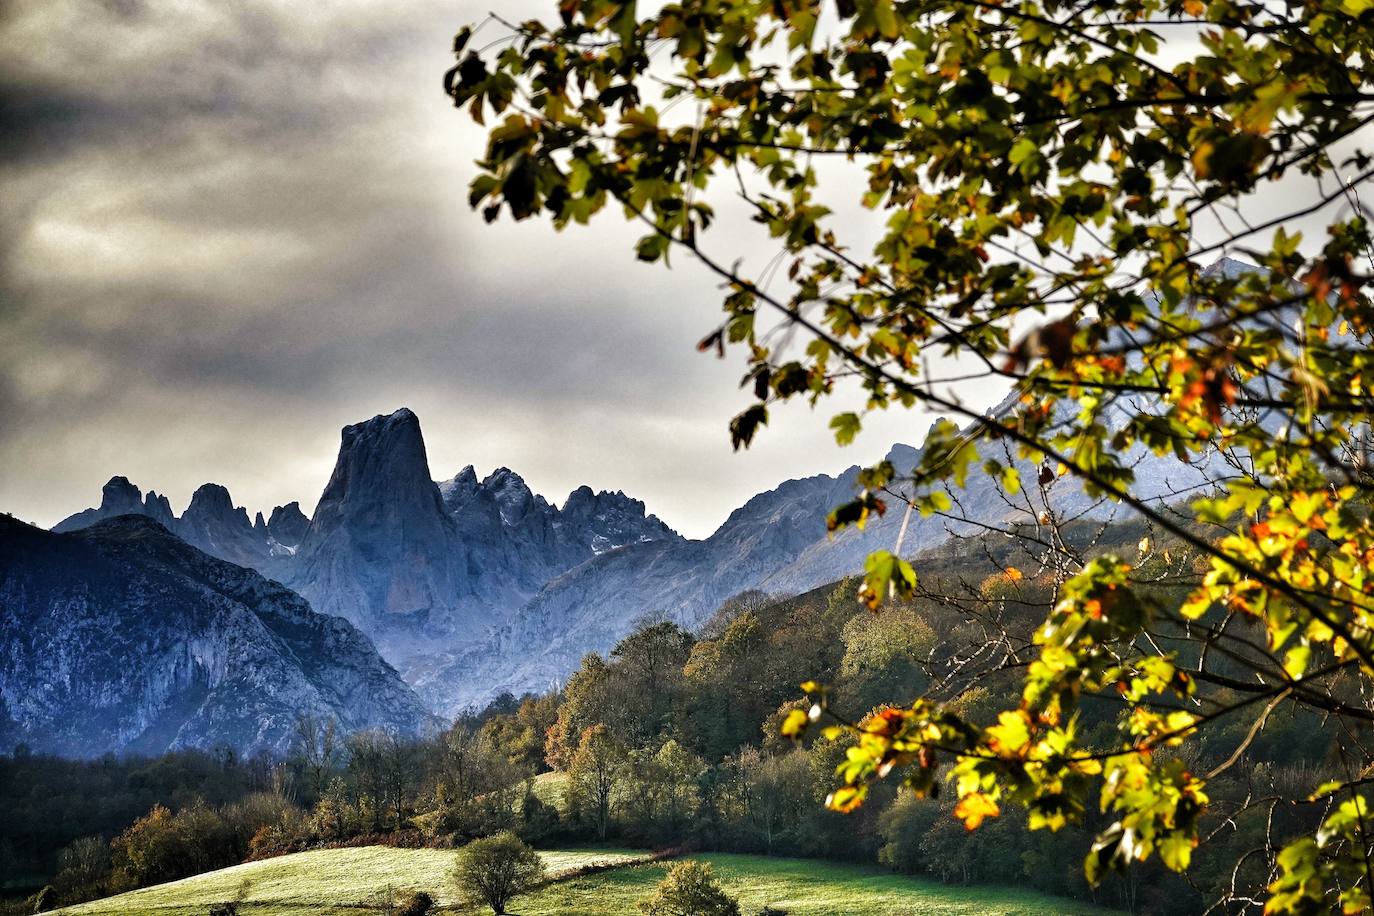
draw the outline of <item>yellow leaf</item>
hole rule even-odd
[[[995,752],[1005,755],[1019,755],[1031,741],[1027,714],[1022,711],[1004,711],[999,714],[999,724],[988,728],[989,744]]]
[[[959,801],[954,810],[954,815],[958,818],[962,819],[968,831],[976,830],[987,817],[994,817],[1000,815],[1000,809],[994,801],[981,793],[976,792],[965,796]]]
[[[1192,838],[1182,834],[1173,834],[1163,839],[1159,845],[1160,856],[1167,867],[1176,872],[1182,872],[1188,868],[1195,842]]]
[[[1292,678],[1296,679],[1301,677],[1305,671],[1310,657],[1310,646],[1304,641],[1295,645],[1285,653],[1283,665],[1285,672]]]
[[[799,709],[790,710],[785,718],[780,730],[783,736],[796,737],[806,728],[810,721],[807,712]]]
[[[846,786],[838,789],[829,795],[826,801],[826,806],[832,810],[846,813],[856,809],[862,804],[866,791],[863,787]]]

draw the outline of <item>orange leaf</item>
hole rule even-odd
[[[954,815],[963,820],[967,830],[971,831],[977,829],[986,817],[994,817],[1000,815],[1000,810],[996,803],[983,794],[975,792],[963,797],[954,808]]]

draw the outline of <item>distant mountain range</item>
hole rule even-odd
[[[999,442],[980,443],[980,457],[1016,467],[1027,486],[1014,496],[980,474],[965,489],[951,490],[955,512],[925,517],[899,510],[830,538],[824,523],[829,510],[853,495],[859,469],[786,482],[747,501],[705,540],[684,539],[628,495],[579,488],[558,507],[532,492],[518,474],[503,467],[480,481],[470,466],[440,483],[431,474],[418,418],[407,408],[343,428],[336,466],[310,520],[294,502],[253,520],[216,484],[201,486],[180,518],[173,515],[165,497],[142,491],[120,476],[106,484],[99,507],[79,512],[53,528],[63,533],[129,513],[147,516],[198,549],[276,580],[306,598],[317,613],[345,618],[368,635],[431,710],[447,716],[505,692],[542,691],[558,684],[588,651],[605,652],[643,616],[658,613],[695,627],[728,598],[751,588],[775,594],[796,593],[859,571],[872,549],[898,547],[908,555],[984,525],[1035,524],[1045,516],[1108,518],[1116,511],[1110,503],[1088,497],[1073,479],[1052,477],[1039,487],[1040,471]],[[1137,448],[1123,458],[1136,470],[1135,492],[1144,499],[1175,501],[1189,496],[1226,471],[1217,460],[1195,466]],[[1151,405],[1128,400],[1109,408],[1105,420],[1113,428]],[[887,455],[900,473],[920,459],[919,449],[899,444]],[[1209,269],[1233,275],[1247,267],[1225,260]],[[1017,403],[1011,396],[992,413],[1006,415]]]

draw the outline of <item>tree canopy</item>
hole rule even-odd
[[[822,683],[803,684],[811,702],[785,719],[783,730],[854,737],[829,805],[850,811],[888,775],[927,795],[948,779],[968,830],[1019,805],[1032,829],[1060,830],[1094,807],[1110,815],[1084,865],[1089,877],[1157,855],[1172,870],[1188,869],[1208,805],[1207,776],[1188,767],[1186,745],[1215,724],[1246,721],[1236,760],[1283,704],[1319,710],[1340,735],[1339,779],[1240,800],[1228,814],[1267,805],[1308,806],[1320,816],[1307,836],[1253,851],[1265,864],[1269,911],[1367,910],[1373,882],[1367,792],[1374,700],[1374,529],[1369,518],[1370,276],[1374,260],[1360,195],[1374,168],[1362,145],[1374,116],[1374,4],[1367,0],[1080,0],[686,0],[641,11],[622,0],[561,0],[551,23],[490,21],[459,33],[445,89],[472,119],[493,122],[469,199],[488,219],[546,217],[560,229],[611,209],[645,227],[634,254],[647,262],[684,254],[724,281],[724,319],[701,340],[703,351],[742,351],[752,404],[729,423],[735,447],[747,447],[782,402],[838,403],[857,386],[864,405],[840,404],[829,421],[838,443],[850,443],[871,412],[905,407],[943,414],[909,473],[885,461],[862,472],[862,491],[831,514],[832,529],[863,525],[895,504],[925,514],[956,515],[959,490],[988,476],[1009,496],[1048,492],[1062,477],[1144,519],[1167,545],[1083,557],[1057,543],[1052,506],[1015,531],[1043,536],[1052,606],[1029,643],[1002,656],[1026,672],[1020,702],[981,721],[916,684],[875,712],[839,709]],[[713,235],[723,202],[742,207],[781,247],[782,259],[750,269]],[[1211,485],[1167,500],[1139,495],[1132,460],[1147,452],[1203,468]],[[860,597],[872,608],[921,589],[920,573],[895,548],[869,557]],[[1114,699],[1122,709],[1113,741],[1088,740],[1076,725],[1086,699]],[[949,391],[973,376],[1001,379],[1013,394],[1001,410],[985,414]],[[1204,270],[1225,253],[1259,268]]]

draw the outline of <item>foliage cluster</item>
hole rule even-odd
[[[702,339],[701,350],[743,353],[753,402],[729,424],[735,447],[748,446],[783,402],[845,396],[829,422],[840,445],[853,441],[870,413],[901,407],[942,416],[910,471],[883,460],[860,474],[861,492],[831,515],[832,529],[864,525],[895,502],[925,516],[959,514],[959,496],[973,480],[1018,498],[1063,478],[1169,535],[1197,564],[1183,594],[1158,595],[1149,549],[1057,563],[1031,641],[1008,653],[1024,674],[1018,689],[997,695],[998,715],[970,720],[951,697],[902,690],[878,716],[827,722],[827,736],[853,739],[829,806],[856,811],[888,775],[926,796],[949,784],[970,830],[1016,809],[1032,831],[1093,830],[1083,869],[1089,883],[1144,862],[1188,872],[1201,845],[1235,836],[1207,829],[1209,811],[1233,824],[1278,808],[1308,824],[1237,853],[1228,903],[1279,912],[1366,911],[1374,898],[1374,825],[1367,820],[1374,666],[1370,434],[1374,256],[1362,194],[1374,180],[1374,4],[1361,0],[693,0],[643,7],[629,0],[567,0],[549,20],[507,23],[494,16],[479,48],[462,29],[443,87],[469,119],[494,122],[468,199],[488,219],[545,217],[560,229],[615,211],[645,228],[634,255],[651,263],[682,254],[724,282],[723,320]],[[1327,717],[1339,761],[1285,795],[1227,800],[1214,778],[1233,765],[1191,766],[1215,724],[1244,721],[1238,759],[1281,708],[1293,718]],[[1195,526],[1137,484],[1133,461],[1150,454],[1209,470],[1210,488],[1186,495]],[[859,593],[869,607],[917,594],[926,573],[892,551],[872,554]],[[715,230],[727,196],[772,238],[779,255],[750,265]],[[783,726],[794,736],[835,709],[831,687],[817,678]],[[949,389],[976,376],[1011,389],[1006,408],[984,414]],[[1118,703],[1108,735],[1089,727],[1096,703]],[[1241,254],[1260,269],[1239,272],[1213,262],[1220,253]],[[1017,522],[1054,527],[1056,516],[1033,509]],[[1304,239],[1301,222],[1318,223],[1325,235]],[[1013,536],[1007,517],[981,520]]]

